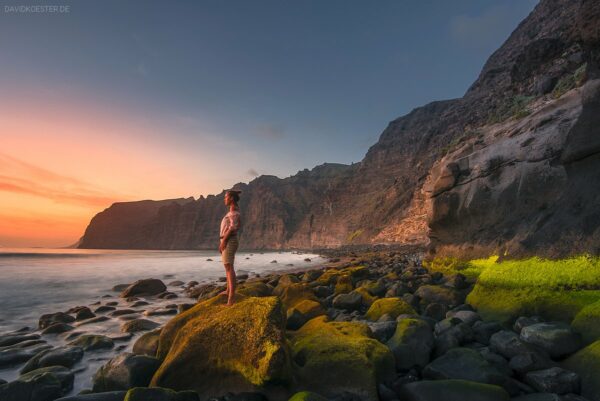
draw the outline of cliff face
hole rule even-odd
[[[595,0],[543,0],[490,58],[476,81],[461,99],[433,102],[391,122],[360,163],[352,165],[325,164],[284,179],[271,176],[261,176],[247,184],[235,184],[244,191],[241,207],[244,218],[241,246],[248,249],[315,248],[357,243],[428,243],[432,252],[477,256],[505,250],[510,255],[542,254],[553,256],[583,251],[600,253],[600,160],[600,120],[599,70],[600,62],[600,5]],[[215,248],[220,219],[225,210],[222,194],[205,198],[169,201],[117,203],[93,218],[79,247],[110,248],[186,249]]]

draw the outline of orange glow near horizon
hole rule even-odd
[[[45,102],[41,100],[35,105],[28,101],[13,100],[0,104],[0,246],[8,247],[31,246],[69,246],[80,238],[91,218],[114,202],[147,199],[164,199],[204,195],[219,192],[223,189],[220,183],[229,179],[230,172],[214,172],[216,149],[228,145],[218,142],[218,137],[207,135],[193,138],[197,143],[171,143],[165,141],[163,128],[151,119],[91,105],[80,99],[61,99],[62,103]],[[185,119],[179,118],[179,122],[188,123]]]

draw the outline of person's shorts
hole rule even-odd
[[[227,242],[226,247],[222,253],[222,262],[225,264],[233,264],[234,262],[235,254],[238,248],[239,244],[237,236],[230,236]]]

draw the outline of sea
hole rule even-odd
[[[41,315],[70,309],[82,305],[89,306],[92,310],[98,305],[110,302],[118,302],[117,308],[128,308],[127,303],[112,289],[115,285],[132,283],[137,280],[147,278],[158,278],[168,285],[168,290],[177,294],[178,298],[169,300],[147,299],[153,308],[162,307],[169,303],[192,303],[196,301],[186,297],[182,285],[172,286],[168,284],[175,281],[207,283],[218,282],[225,274],[218,251],[156,250],[103,250],[28,248],[0,248],[0,335],[26,327],[35,332]],[[318,255],[299,252],[237,252],[235,262],[236,272],[250,277],[276,272],[307,269],[323,264],[326,260]],[[91,387],[91,378],[96,369],[117,353],[130,350],[137,335],[109,351],[86,353],[85,357],[76,367],[77,372],[74,389],[69,394],[75,394],[82,389]],[[115,337],[121,335],[119,328],[123,321],[112,317],[109,321],[77,327],[77,331],[87,334],[99,334]],[[7,380],[17,379],[20,366],[0,367],[0,378]],[[44,335],[43,339],[56,346],[66,345],[65,335]],[[162,324],[173,316],[153,316],[148,318]],[[140,318],[144,311],[140,309]]]

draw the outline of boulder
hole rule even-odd
[[[45,366],[47,367],[42,367],[21,375],[17,380],[22,381],[28,381],[34,379],[39,376],[45,374],[52,374],[60,382],[62,391],[64,394],[73,388],[74,378],[74,374],[67,368],[63,366]]]
[[[287,319],[286,328],[290,330],[296,330],[302,326],[305,322],[315,317],[325,314],[325,310],[320,303],[312,300],[303,300],[287,310]]]
[[[430,303],[440,303],[449,306],[455,306],[461,304],[464,300],[464,295],[459,291],[451,287],[432,285],[424,285],[419,287],[415,294],[420,298],[422,303],[426,305]]]
[[[505,390],[498,386],[462,380],[440,380],[432,381],[424,380],[406,384],[401,387],[399,394],[403,401],[488,401],[510,401],[509,395]]]
[[[71,368],[76,363],[82,359],[84,352],[83,348],[76,346],[65,346],[63,347],[59,347],[43,351],[38,354],[29,360],[25,366],[21,369],[20,373],[24,374],[40,368],[55,366],[61,366],[67,368]]]
[[[377,322],[367,322],[367,324],[371,330],[373,338],[374,338],[383,343],[386,343],[394,334],[396,330],[397,326],[397,321],[379,321]]]
[[[158,329],[145,333],[136,340],[131,351],[135,354],[140,355],[145,355],[155,357],[157,353],[160,334],[162,329]]]
[[[0,399],[3,401],[52,401],[62,396],[66,390],[64,387],[65,383],[65,377],[56,373],[56,369],[50,371],[47,367],[42,369],[30,372],[29,374],[25,375],[14,381],[0,385]]]
[[[151,381],[151,386],[158,386],[176,389],[192,389],[197,391],[203,396],[219,396],[229,392],[263,390],[268,391],[289,379],[289,362],[285,336],[285,317],[281,301],[276,297],[246,297],[238,295],[236,304],[230,306],[224,305],[225,297],[216,297],[200,303],[170,320],[163,329],[160,335],[157,357],[163,362]]]
[[[139,280],[135,282],[126,288],[121,292],[120,297],[124,298],[136,296],[140,296],[147,295],[145,296],[157,295],[167,290],[166,285],[162,281],[158,279],[151,278],[149,279],[145,279]]]
[[[39,353],[52,348],[52,346],[45,344],[40,344],[42,345],[23,348],[17,348],[7,349],[0,352],[0,368],[16,365],[27,361]]]
[[[76,313],[75,319],[78,321],[92,318],[96,316],[88,307],[81,307]]]
[[[512,331],[507,330],[503,330],[493,334],[490,338],[490,348],[509,359],[517,355],[531,351],[531,347],[524,343],[518,335]]]
[[[521,331],[520,336],[522,340],[528,343],[533,344],[547,351],[552,358],[559,358],[571,354],[578,350],[582,344],[581,336],[573,331],[569,325],[564,323],[539,323],[525,326]]]
[[[84,334],[67,344],[69,345],[83,348],[84,351],[89,351],[101,349],[108,349],[113,348],[114,344],[113,340],[109,337],[102,335]]]
[[[97,392],[127,390],[134,387],[147,387],[154,374],[160,365],[160,361],[153,357],[142,355],[137,355],[130,353],[124,353],[118,355],[110,360],[98,369],[93,378],[93,391]]]
[[[388,340],[387,345],[390,349],[395,357],[396,367],[399,370],[407,370],[416,367],[424,368],[429,362],[430,357],[434,344],[434,340],[431,327],[421,319],[402,319],[398,321],[394,335]]]
[[[480,353],[474,350],[466,348],[454,348],[445,353],[444,355],[436,359],[426,366],[423,371],[423,378],[428,379],[442,380],[447,379],[459,379],[482,383],[498,385],[506,388],[508,385],[509,378],[503,374],[486,360],[482,357]]]
[[[272,294],[272,288],[266,284],[260,281],[252,281],[254,282],[244,283],[236,292],[243,295],[248,296],[258,297],[269,296]]]
[[[579,393],[580,383],[580,378],[576,373],[557,367],[553,367],[548,369],[529,372],[525,375],[525,382],[531,386],[539,392],[548,393],[564,394],[571,393]]]
[[[150,320],[137,318],[132,320],[128,321],[121,325],[120,331],[127,333],[132,333],[142,331],[147,331],[155,329],[160,326],[160,324]]]
[[[363,297],[358,291],[352,291],[348,293],[344,293],[337,295],[333,298],[332,306],[335,308],[350,311],[358,310],[362,305],[363,301]]]
[[[37,340],[42,337],[38,334],[8,334],[0,336],[0,347],[4,347],[14,345],[26,341],[33,340]]]
[[[369,308],[365,316],[368,320],[375,321],[379,320],[383,315],[388,314],[394,319],[402,314],[416,314],[415,310],[405,301],[400,298],[382,298],[376,300]]]
[[[75,318],[72,316],[63,312],[56,312],[58,313],[45,314],[40,317],[38,326],[40,330],[44,329],[50,326],[55,323],[70,323],[75,321]]]
[[[390,379],[394,376],[394,357],[387,347],[371,337],[371,332],[366,324],[355,322],[328,322],[324,315],[311,320],[290,336],[296,382],[301,384],[302,389],[318,393],[329,399],[342,394],[347,393],[366,401],[378,401],[377,384]]]
[[[563,366],[568,369],[576,373],[580,376],[581,384],[581,395],[588,398],[593,401],[600,401],[600,380],[597,379],[600,377],[600,340],[597,340],[568,358],[564,361]]]
[[[473,324],[473,333],[475,341],[485,345],[489,345],[491,336],[496,333],[502,330],[502,326],[499,322],[491,321],[478,321]]]
[[[516,372],[522,375],[528,372],[550,368],[556,365],[546,354],[532,350],[515,355],[509,362],[509,367]]]
[[[68,324],[64,323],[54,323],[52,324],[41,331],[41,334],[45,335],[50,334],[57,334],[72,330],[74,329],[74,327]]]

